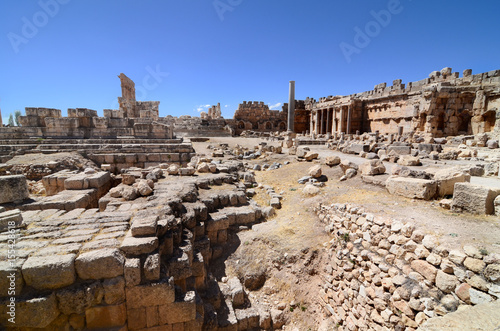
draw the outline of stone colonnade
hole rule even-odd
[[[318,109],[313,110],[310,115],[310,132],[317,134],[351,133],[352,105],[340,105],[336,106]]]

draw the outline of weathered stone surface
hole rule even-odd
[[[104,294],[104,292],[100,282],[98,281],[91,284],[80,286],[77,285],[62,289],[56,292],[59,310],[65,315],[78,314],[84,314],[85,310],[93,306],[101,304]]]
[[[475,259],[470,257],[467,257],[464,261],[464,266],[470,270],[476,272],[476,273],[480,273],[484,268],[486,266],[485,262],[479,259]]]
[[[496,263],[495,264],[491,264],[486,267],[484,271],[484,274],[485,278],[494,283],[499,283],[500,281],[500,264]]]
[[[320,165],[314,165],[308,169],[308,175],[314,178],[318,178],[321,177],[322,173],[322,170]]]
[[[156,235],[158,221],[159,217],[156,215],[143,216],[145,217],[136,216],[133,220],[131,228],[131,232],[132,236],[136,237],[145,236],[152,236]]]
[[[140,259],[138,258],[133,258],[129,259],[126,259],[124,267],[124,273],[126,284],[129,287],[134,286],[140,284],[141,280],[141,266]]]
[[[234,307],[239,307],[244,304],[244,292],[243,287],[238,278],[234,277],[233,277],[228,280],[227,284],[228,284],[232,301]]]
[[[147,257],[144,264],[144,276],[146,280],[150,281],[154,281],[159,279],[160,277],[160,256],[157,252],[156,254],[152,254]]]
[[[0,191],[0,204],[13,202],[17,201],[21,201],[25,199],[29,198],[28,183],[27,185],[26,177],[22,175],[10,175],[8,176],[0,176],[0,187],[2,188]]]
[[[131,236],[127,236],[123,241],[120,247],[120,249],[128,255],[139,255],[143,254],[150,253],[155,250],[158,246],[158,237],[146,237],[136,238]]]
[[[109,305],[113,305],[121,303],[125,300],[125,280],[122,276],[110,279],[103,280],[104,299],[105,303]]]
[[[455,312],[444,315],[446,316],[432,318],[427,321],[418,329],[422,331],[441,330],[475,330],[479,329],[486,330],[493,330],[499,326],[500,314],[500,301],[496,301],[491,303],[487,303],[477,306],[469,306],[463,309],[460,309]]]
[[[455,183],[462,182],[470,182],[470,174],[460,170],[447,169],[443,169],[436,172],[434,176],[434,180],[436,180],[438,184],[438,191],[437,193],[439,197],[443,197],[449,195],[453,195]]]
[[[137,185],[136,188],[138,193],[142,196],[148,196],[152,194],[153,193],[153,189],[148,185],[147,181],[143,180],[141,180],[135,184]]]
[[[196,317],[196,310],[195,295],[194,291],[189,291],[178,301],[169,304],[161,305],[159,307],[160,324],[171,324],[187,322],[194,320]]]
[[[53,293],[45,297],[39,297],[25,301],[16,302],[16,320],[15,326],[22,328],[24,327],[41,328],[47,327],[50,323],[54,321],[60,313],[57,307],[57,302],[55,294]]]
[[[460,283],[457,278],[453,275],[451,275],[447,274],[440,270],[438,270],[436,277],[436,286],[441,290],[446,293],[452,293],[459,284]]]
[[[494,200],[500,193],[500,189],[495,189],[488,187],[467,183],[457,183],[455,184],[452,208],[453,211],[465,211],[477,214],[494,214]]]
[[[402,155],[397,162],[398,165],[407,166],[420,166],[421,164],[420,159],[417,157],[416,157],[409,155]]]
[[[86,310],[85,315],[86,320],[87,328],[92,329],[108,329],[125,325],[127,316],[126,311],[126,307],[125,303],[118,305],[104,306],[96,307],[92,307]]]
[[[378,160],[370,160],[370,161],[363,163],[359,168],[359,169],[363,175],[371,175],[369,176],[384,174],[386,170],[386,169],[382,161]]]
[[[470,300],[472,304],[476,305],[485,303],[490,302],[493,300],[491,296],[481,291],[479,291],[473,288],[470,288],[469,290]]]
[[[10,229],[18,228],[18,227],[22,226],[23,222],[23,218],[20,210],[18,209],[13,209],[15,210],[4,211],[0,211],[0,232],[6,231]]]
[[[145,285],[140,285],[126,288],[126,300],[128,309],[132,309],[144,307],[148,307],[162,305],[164,305],[175,302],[175,291],[173,286],[167,282],[161,282]]]
[[[317,187],[311,184],[307,184],[303,189],[302,192],[307,195],[315,195],[319,193],[320,191],[321,190]]]
[[[341,161],[340,157],[336,156],[327,156],[325,160],[325,164],[330,167],[338,165],[342,162]]]
[[[437,269],[433,266],[427,262],[422,260],[415,260],[411,262],[411,266],[415,271],[419,273],[423,276],[428,280],[434,282],[436,277],[437,271]]]
[[[67,255],[60,255],[36,257],[31,257],[27,259],[22,268],[23,277],[27,285],[39,289],[54,289],[67,286],[73,283],[76,279],[75,268],[75,254],[69,254]]]
[[[75,261],[75,266],[79,277],[83,279],[99,279],[112,278],[123,275],[123,270],[125,259],[118,249],[103,248],[99,250],[87,252],[79,255]]]
[[[419,179],[415,178],[399,177],[392,176],[387,179],[386,183],[386,187],[388,191],[392,194],[400,195],[409,198],[414,198],[428,200],[432,199],[435,195],[437,190],[437,183],[432,180]]]

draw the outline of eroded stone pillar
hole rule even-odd
[[[320,133],[319,124],[320,124],[319,121],[320,120],[319,117],[319,110],[316,110],[316,116],[315,129],[315,133],[318,134]]]
[[[289,93],[288,114],[288,131],[293,132],[294,132],[294,121],[295,101],[295,81],[290,81],[289,84]]]
[[[324,109],[322,109],[321,112],[320,128],[320,134],[321,134],[325,133],[323,132],[324,116]]]
[[[330,117],[330,109],[326,109],[327,116],[326,120],[326,124],[325,133],[330,133],[329,129]]]
[[[350,106],[348,107],[347,120],[347,128],[346,133],[348,133],[348,135],[351,131],[351,123],[352,111],[352,107]]]

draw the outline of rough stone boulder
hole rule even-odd
[[[409,155],[402,155],[397,162],[397,164],[404,166],[420,166],[421,164],[420,159],[417,157],[416,157]]]
[[[361,174],[366,175],[378,175],[383,174],[385,173],[386,169],[382,161],[376,159],[363,163],[359,168]]]
[[[193,176],[196,171],[196,169],[192,167],[188,167],[184,168],[179,168],[179,175],[182,176]]]
[[[197,172],[202,173],[206,173],[210,172],[210,169],[208,163],[204,162],[202,162],[198,164],[197,168]]]
[[[310,151],[309,147],[298,147],[296,151],[296,156],[300,158],[304,158],[306,154]]]
[[[322,176],[322,170],[320,165],[314,165],[308,169],[308,175],[314,178],[318,178]]]
[[[307,152],[304,157],[305,160],[308,161],[312,161],[313,159],[317,159],[319,154],[315,152]]]
[[[340,167],[345,175],[348,169],[353,169],[357,171],[358,169],[358,165],[357,165],[353,162],[346,160],[342,160],[341,164],[340,162]]]
[[[387,179],[386,183],[386,187],[389,193],[403,196],[409,198],[415,198],[419,199],[428,200],[432,199],[435,195],[437,191],[437,182],[433,180],[417,179],[418,178],[398,177],[392,176]]]
[[[0,195],[0,204],[4,203],[8,203],[17,201],[21,201],[29,197],[28,185],[25,176],[21,175],[13,175],[9,176],[0,176],[0,188],[1,186]]]
[[[454,187],[455,183],[460,182],[470,182],[470,175],[464,171],[460,170],[448,169],[443,169],[436,172],[434,176],[434,180],[436,180],[438,184],[438,196],[441,197],[448,195],[452,195],[454,191]]]
[[[319,193],[320,189],[317,187],[311,184],[308,184],[303,188],[302,192],[307,195],[315,195]]]
[[[494,201],[497,196],[500,195],[500,189],[487,187],[480,185],[476,185],[464,182],[465,183],[456,183],[454,187],[454,193],[452,205],[451,207],[453,211],[459,211],[457,212],[465,211],[476,214],[494,214]]]
[[[166,170],[169,175],[178,175],[179,173],[179,166],[175,164],[173,164],[169,166]]]
[[[339,156],[327,156],[325,160],[325,164],[330,167],[338,165],[341,163],[341,160]]]

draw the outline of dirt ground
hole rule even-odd
[[[283,196],[282,208],[277,210],[277,214],[265,223],[256,225],[250,230],[237,233],[237,243],[226,260],[224,269],[227,276],[241,276],[248,273],[263,272],[267,275],[266,283],[261,289],[250,293],[251,300],[272,306],[285,306],[288,319],[286,330],[316,330],[321,319],[322,309],[317,297],[318,289],[325,281],[321,279],[320,272],[327,264],[328,257],[324,248],[330,239],[324,231],[324,226],[312,211],[317,204],[348,203],[362,207],[366,212],[414,224],[423,231],[437,236],[439,243],[451,249],[470,244],[484,248],[489,252],[500,252],[500,221],[498,216],[461,214],[454,213],[439,207],[438,201],[424,201],[391,195],[382,187],[364,183],[359,175],[340,183],[339,179],[343,174],[340,168],[322,165],[323,174],[329,179],[318,195],[311,197],[302,193],[303,185],[297,183],[298,179],[307,174],[307,169],[314,164],[319,163],[328,155],[336,154],[342,159],[347,157],[357,163],[363,163],[365,159],[332,151],[323,146],[310,146],[311,149],[319,153],[319,160],[311,162],[298,162],[295,156],[290,156],[287,152],[262,159],[248,161],[249,164],[258,164],[291,161],[279,169],[268,171],[255,171],[258,184],[272,186],[276,192]],[[238,144],[244,147],[253,147],[263,140],[255,138],[214,138],[207,142],[193,144],[197,153],[210,154],[207,145],[216,145],[227,142],[231,148]],[[263,189],[257,187],[255,199],[262,207],[268,204],[269,198]],[[434,164],[426,166],[442,167],[454,165]],[[269,144],[277,146],[279,142],[265,141]]]

